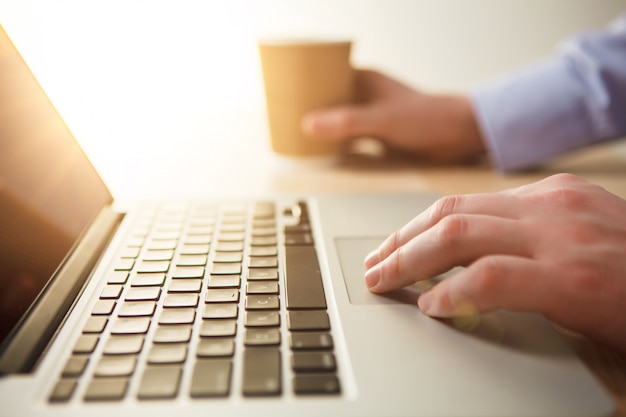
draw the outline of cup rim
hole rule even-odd
[[[346,38],[328,38],[316,36],[296,36],[292,37],[284,36],[277,36],[273,37],[261,38],[258,41],[258,45],[262,47],[313,47],[318,46],[341,45],[351,45],[353,41]]]

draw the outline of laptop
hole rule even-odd
[[[3,416],[133,416],[137,415],[296,416],[597,416],[613,414],[614,403],[548,321],[535,314],[500,311],[484,315],[471,325],[425,317],[415,304],[424,284],[418,284],[381,297],[368,292],[363,283],[363,258],[387,236],[437,199],[435,195],[274,195],[252,199],[242,191],[225,200],[206,197],[184,201],[147,202],[122,211],[3,30],[0,31],[0,308],[1,312],[0,395]]]

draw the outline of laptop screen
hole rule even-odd
[[[37,298],[76,241],[104,205],[112,200],[111,195],[6,34],[0,26],[0,317],[0,346]]]

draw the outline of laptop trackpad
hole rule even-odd
[[[364,280],[365,267],[364,266],[364,260],[366,256],[383,242],[384,237],[348,237],[344,238],[336,238],[335,242],[349,299],[352,304],[409,304],[416,305],[417,299],[421,293],[427,290],[432,285],[429,281],[419,283],[382,295],[377,295],[370,292],[365,285]]]

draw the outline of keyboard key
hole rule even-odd
[[[98,363],[94,373],[95,376],[100,377],[129,376],[134,372],[137,363],[137,359],[135,355],[120,355],[118,356],[103,356]]]
[[[330,330],[330,324],[328,315],[326,311],[318,310],[309,310],[307,311],[288,311],[287,324],[288,329],[292,331],[311,330]]]
[[[319,308],[326,309],[326,304],[322,281],[317,257],[314,246],[289,246],[284,249],[286,249],[286,269],[285,273],[286,289],[286,305],[287,309]]]
[[[194,223],[187,231],[187,235],[191,236],[198,235],[212,235],[214,232],[214,227],[211,225],[206,224],[202,225],[198,223]],[[206,223],[209,221],[205,222]]]
[[[245,218],[238,217],[234,220],[232,220],[235,223],[226,223],[221,225],[220,230],[220,236],[226,233],[233,232],[244,232],[246,229],[245,222]],[[231,220],[232,219],[227,219],[227,222]],[[244,240],[242,239],[236,239],[239,240]]]
[[[164,309],[159,316],[158,323],[161,324],[192,324],[195,319],[195,309],[187,308],[172,308],[170,309]]]
[[[228,319],[223,319],[219,320],[204,320],[201,325],[200,332],[200,337],[221,337],[234,336],[236,333],[236,321]]]
[[[255,329],[250,329],[246,330],[244,337],[244,344],[247,346],[276,346],[280,344],[281,339],[279,330],[275,328],[257,328]]]
[[[166,249],[162,250],[150,250],[146,251],[141,260],[150,261],[171,261],[174,254],[174,250],[170,249]]]
[[[211,243],[212,239],[212,235],[210,234],[200,234],[196,235],[188,235],[184,237],[183,242],[186,245],[207,245]]]
[[[250,243],[251,246],[276,246],[278,242],[276,236],[269,236],[255,237],[253,236]]]
[[[135,260],[131,258],[120,258],[115,262],[114,269],[116,271],[130,271],[133,267],[135,263]]]
[[[221,232],[218,237],[218,242],[240,242],[244,241],[245,237],[245,233],[241,232]],[[224,230],[224,228],[221,229]]]
[[[153,343],[176,343],[189,342],[191,335],[191,326],[187,325],[160,325],[156,330],[153,339]]]
[[[139,274],[135,274],[131,280],[131,287],[157,286],[161,286],[164,284],[166,276],[165,273],[143,273]]]
[[[278,294],[279,290],[278,282],[274,281],[252,281],[247,283],[246,292],[248,294]]]
[[[137,273],[165,273],[169,270],[170,262],[168,261],[142,261],[137,268]]]
[[[245,306],[246,310],[275,310],[279,309],[279,297],[276,295],[250,295],[246,297],[246,301]]]
[[[133,354],[139,353],[143,346],[144,339],[143,335],[111,335],[106,341],[103,351],[103,354],[108,355]]]
[[[102,299],[97,301],[92,311],[92,315],[110,315],[114,309],[116,304],[116,300],[108,300]]]
[[[195,307],[198,305],[199,295],[195,293],[168,293],[165,298],[163,305],[165,308],[188,307]]]
[[[160,298],[161,291],[161,287],[136,287],[134,288],[130,288],[126,294],[125,300],[130,301],[147,301],[151,300],[156,301]]]
[[[218,242],[216,246],[216,251],[219,252],[240,252],[244,250],[244,243],[242,242]]]
[[[292,235],[305,233],[309,233],[311,230],[310,224],[305,222],[306,223],[300,223],[293,225],[286,225],[283,229],[284,233],[287,235]]]
[[[332,337],[329,333],[309,332],[302,332],[294,333],[296,332],[290,334],[290,348],[293,350],[303,350],[326,349],[333,349],[333,341]]]
[[[240,275],[212,275],[209,279],[208,288],[239,288],[241,284],[241,280]]]
[[[208,254],[210,249],[210,245],[208,244],[183,244],[180,251],[181,254],[189,255],[204,254]]]
[[[267,256],[277,256],[278,252],[278,250],[277,246],[255,246],[250,248],[250,256],[254,257],[258,256],[262,257]]]
[[[84,334],[79,337],[73,349],[73,353],[89,353],[93,352],[99,340],[98,335]]]
[[[256,219],[262,219],[273,218],[275,214],[275,204],[270,201],[263,201],[255,203],[254,208],[254,212],[253,217]]]
[[[103,290],[101,293],[100,298],[103,299],[117,299],[120,297],[123,287],[122,285],[107,285]]]
[[[154,399],[175,398],[178,392],[182,370],[179,365],[148,365],[144,371],[138,393],[138,399]]]
[[[216,303],[212,304],[205,304],[203,312],[203,319],[217,319],[232,318],[236,318],[238,314],[238,305],[234,303]]]
[[[191,383],[190,394],[192,398],[207,397],[219,397],[228,396],[230,391],[230,383],[232,364],[230,359],[200,359],[195,363]]]
[[[128,278],[129,274],[129,272],[125,271],[116,271],[109,273],[109,274],[107,278],[107,283],[110,284],[125,284]]]
[[[89,401],[116,400],[121,400],[126,394],[128,384],[128,380],[124,378],[95,378],[90,383],[85,394],[84,400]]]
[[[237,302],[239,299],[239,289],[212,289],[212,288],[206,291],[205,303],[228,303]]]
[[[76,377],[81,375],[84,371],[89,361],[89,355],[74,355],[69,358],[62,372],[62,377]]]
[[[150,250],[172,250],[176,248],[177,244],[177,240],[153,240],[147,244],[147,249]]]
[[[272,311],[262,310],[260,311],[250,311],[246,312],[245,321],[245,327],[276,327],[280,325],[280,316],[278,311]]]
[[[275,268],[278,266],[278,262],[277,257],[271,257],[250,257],[248,266],[251,268]]]
[[[279,275],[278,273],[278,269],[274,268],[252,268],[248,270],[247,276],[248,280],[278,280]]]
[[[240,263],[213,263],[210,273],[213,275],[237,275],[242,273],[242,267]]]
[[[134,317],[132,318],[119,318],[112,323],[111,334],[143,334],[147,332],[150,325],[150,317]]]
[[[259,396],[280,395],[282,391],[281,376],[281,355],[278,347],[249,347],[244,350],[242,392],[246,396]]]
[[[174,230],[163,230],[155,232],[152,236],[152,240],[157,241],[157,240],[162,241],[166,241],[177,240],[180,234],[180,228],[183,226],[179,224],[176,226],[174,226]]]
[[[49,401],[54,403],[65,402],[69,401],[74,392],[77,385],[77,381],[72,379],[60,379],[56,384],[49,398]]]
[[[209,288],[239,288],[241,285],[241,275],[212,275],[209,279]]]
[[[181,255],[176,263],[179,266],[205,266],[207,263],[207,255]]]
[[[291,361],[292,369],[297,372],[302,371],[306,372],[325,371],[332,371],[336,370],[336,365],[333,353],[329,352],[295,352],[292,354]]]
[[[202,266],[177,266],[174,270],[172,277],[175,278],[203,278],[204,276],[205,268]]]
[[[187,356],[187,346],[183,344],[154,344],[150,350],[148,357],[148,363],[153,364],[169,364],[184,363]]]
[[[254,237],[261,237],[276,236],[277,232],[276,228],[274,227],[263,227],[257,225],[257,226],[253,227],[251,234]]]
[[[120,257],[123,258],[134,258],[134,259],[138,257],[140,252],[140,248],[138,247],[127,247],[123,249],[122,249],[120,253]]]
[[[184,293],[189,292],[200,293],[202,286],[202,279],[173,279],[170,283],[167,291],[170,293]]]
[[[156,307],[156,302],[152,301],[127,301],[121,305],[118,314],[119,317],[130,317],[151,316],[154,314]]]
[[[297,394],[336,394],[340,393],[340,385],[337,376],[333,374],[299,374],[294,377],[293,382],[294,392]]]
[[[83,329],[83,333],[102,333],[108,322],[108,318],[103,316],[91,316],[87,321]]]
[[[312,235],[308,233],[285,233],[285,246],[298,246],[302,245],[307,246],[313,245],[314,241]]]
[[[243,260],[243,252],[216,252],[213,262],[218,263],[234,263],[232,262],[241,263]]]
[[[222,338],[204,338],[199,341],[196,352],[197,357],[201,358],[206,357],[232,357],[235,349],[234,339],[230,337],[224,337]]]

